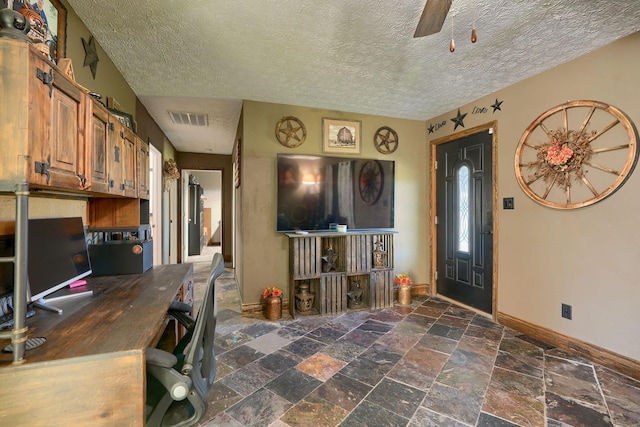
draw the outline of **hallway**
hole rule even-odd
[[[209,396],[209,405],[201,426],[413,426],[499,426],[640,426],[640,382],[529,338],[472,312],[435,298],[415,297],[411,306],[397,306],[383,310],[350,312],[337,316],[300,317],[294,321],[287,315],[277,322],[265,321],[263,317],[249,318],[240,316],[240,300],[232,269],[227,269],[217,283],[218,321],[216,332],[217,376]],[[195,265],[197,291],[201,286],[210,264],[202,262]]]

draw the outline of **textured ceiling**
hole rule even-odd
[[[178,151],[231,154],[243,99],[420,120],[426,120],[617,40],[640,29],[640,0],[454,0],[442,31],[435,35],[414,39],[413,35],[425,0],[156,0],[67,0],[92,33]],[[210,114],[209,127],[197,129],[171,123],[167,110]],[[472,44],[469,38],[475,15],[479,42]],[[456,50],[449,53],[452,18]]]

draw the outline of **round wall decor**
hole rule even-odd
[[[532,122],[526,129],[521,137],[515,153],[515,172],[518,183],[526,194],[535,201],[548,207],[560,209],[572,209],[591,205],[613,194],[627,179],[635,167],[638,157],[637,143],[638,135],[635,126],[623,112],[613,106],[597,101],[582,100],[568,102],[549,109]]]
[[[302,144],[306,138],[306,129],[303,123],[297,118],[293,116],[284,116],[277,124],[275,130],[275,134],[278,141],[282,145],[290,148],[294,148]]]
[[[384,184],[384,173],[381,164],[377,161],[371,160],[373,161],[366,161],[360,169],[358,182],[359,186],[359,193],[363,202],[369,205],[374,205],[381,196]]]
[[[379,152],[383,154],[390,154],[394,152],[398,147],[399,142],[397,133],[391,128],[386,126],[383,126],[377,130],[374,136],[374,145]]]

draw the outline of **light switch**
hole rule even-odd
[[[503,198],[503,209],[514,209],[514,199],[513,197],[509,197],[507,198]]]

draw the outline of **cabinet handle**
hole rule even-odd
[[[77,176],[80,182],[80,184],[81,188],[85,189],[86,187],[87,180],[84,174],[78,174]]]

